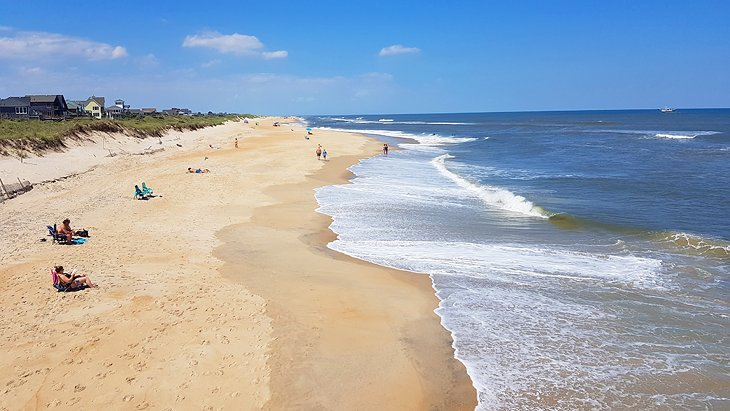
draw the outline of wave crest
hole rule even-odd
[[[515,194],[508,190],[501,188],[475,184],[448,170],[445,165],[446,158],[455,158],[447,153],[433,159],[432,163],[442,175],[446,176],[460,186],[477,195],[482,201],[491,206],[497,207],[501,209],[529,216],[544,218],[549,218],[549,214],[544,210],[522,196]]]

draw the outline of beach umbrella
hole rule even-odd
[[[311,131],[312,129],[308,127],[307,126],[306,131]]]

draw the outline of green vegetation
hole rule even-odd
[[[83,139],[95,132],[121,133],[140,138],[162,136],[167,130],[175,130],[179,131],[192,130],[223,124],[227,121],[245,117],[250,118],[255,117],[251,115],[173,116],[155,115],[157,116],[138,116],[114,120],[101,120],[89,118],[79,118],[60,121],[22,120],[0,120],[0,155],[7,155],[11,151],[16,153],[21,150],[36,152],[40,152],[48,150],[61,150],[66,147],[63,140],[70,139]]]

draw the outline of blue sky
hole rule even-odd
[[[55,2],[5,2],[0,13],[0,96],[62,93],[69,99],[84,99],[93,94],[112,100],[121,97],[134,107],[188,107],[196,111],[225,111],[264,114],[348,114],[599,109],[675,107],[730,107],[730,1],[482,1],[344,2],[220,1],[204,2],[115,2],[102,2],[98,9]]]

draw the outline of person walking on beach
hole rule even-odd
[[[326,161],[327,159],[327,153],[326,149],[323,149],[322,153],[323,159],[324,160]]]
[[[316,155],[318,160],[320,160],[320,156],[322,155],[322,150],[321,145],[318,145],[317,149],[316,150]]]
[[[388,154],[388,144],[383,144],[383,154],[387,156]]]
[[[235,148],[238,148],[238,140],[236,137],[235,140],[234,144]]]

